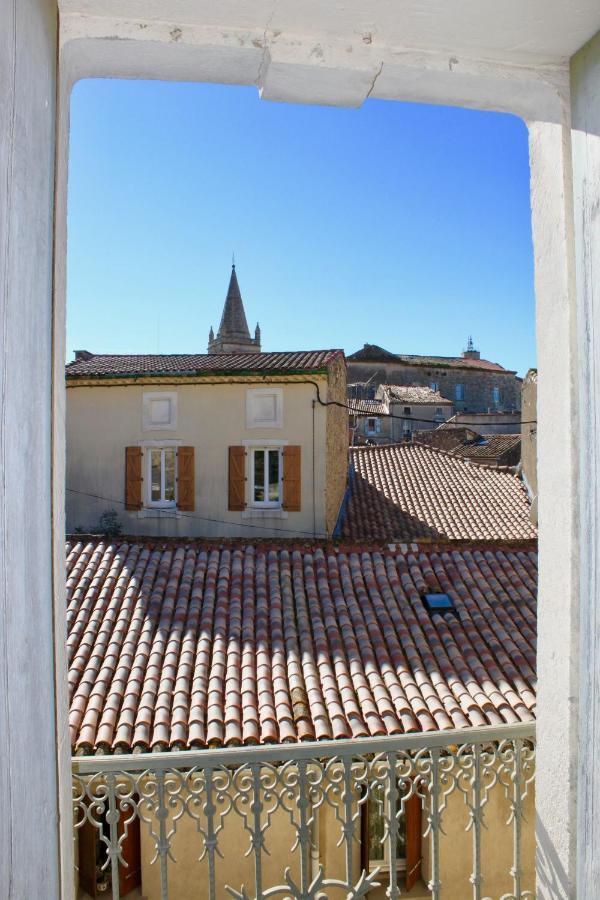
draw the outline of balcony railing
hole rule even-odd
[[[284,898],[417,897],[508,900],[533,897],[533,784],[535,760],[535,730],[532,724],[356,740],[133,755],[75,757],[73,765],[77,876],[81,890],[86,851],[97,889],[112,890],[112,898],[120,898],[140,883],[138,895],[150,900]]]

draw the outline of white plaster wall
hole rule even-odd
[[[368,96],[504,110],[523,115],[531,124],[532,197],[538,306],[539,371],[543,384],[539,400],[540,514],[540,666],[538,797],[538,884],[541,897],[575,896],[577,727],[579,564],[579,499],[587,489],[579,479],[578,450],[563,423],[567,420],[579,428],[578,403],[588,416],[596,395],[587,387],[579,400],[575,324],[576,314],[571,162],[570,155],[568,58],[600,28],[600,8],[596,0],[488,4],[475,6],[467,0],[445,6],[431,0],[399,6],[381,1],[302,5],[266,0],[253,4],[199,2],[186,0],[167,5],[159,0],[62,0],[61,97],[66,95],[75,79],[92,75],[257,83],[265,98],[358,105]],[[576,103],[590,104],[591,67],[586,63],[573,71]],[[584,245],[588,247],[592,219],[581,214],[584,204],[576,207]],[[66,187],[66,143],[61,144],[58,173],[60,192]],[[58,258],[65,259],[64,223],[59,206]],[[592,809],[595,774],[587,756],[584,764],[590,768],[588,808]],[[587,559],[593,559],[593,532],[585,535]],[[59,317],[64,309],[64,285],[57,282]],[[61,120],[61,142],[66,131],[66,109]],[[597,315],[592,305],[589,323],[593,327]]]
[[[313,400],[316,395],[314,385],[277,382],[283,397],[283,422],[281,428],[246,428],[246,393],[248,389],[266,386],[266,381],[242,384],[164,384],[84,387],[70,385],[67,389],[67,525],[69,529],[94,526],[105,509],[116,508],[124,533],[169,536],[214,536],[258,538],[263,536],[311,538],[315,531],[318,537],[326,537],[326,408],[317,406],[314,411],[315,441],[315,479],[313,487]],[[301,446],[302,488],[302,507],[300,512],[288,512],[285,518],[249,519],[241,512],[228,511],[228,448],[244,441],[280,441]],[[182,513],[180,518],[140,518],[138,512],[124,510],[125,447],[149,440],[167,441],[180,440],[182,445],[195,447],[195,479],[196,499],[194,512]],[[176,391],[178,398],[177,429],[172,431],[142,431],[143,393],[157,391]],[[321,398],[327,399],[327,379],[322,376],[306,376],[320,383]],[[85,494],[92,494],[109,500],[98,500]]]
[[[578,897],[597,897],[600,878],[600,823],[597,812],[600,789],[600,763],[597,756],[600,742],[600,561],[598,554],[600,543],[600,457],[599,453],[600,347],[597,336],[600,319],[600,32],[594,39],[572,59],[571,68],[575,257],[578,311],[578,368],[579,406],[582,411],[579,433],[581,566],[580,571],[580,617],[579,742],[577,823],[578,845]]]
[[[66,671],[64,665],[64,607],[59,594],[53,607],[53,560],[59,559],[53,543],[52,466],[52,267],[57,27],[56,4],[50,0],[0,0],[0,693],[0,896],[18,900],[70,898],[72,882],[69,757],[67,745],[57,738],[57,721],[66,722]]]
[[[577,725],[578,625],[578,495],[576,369],[576,304],[573,249],[570,132],[568,125],[538,122],[530,123],[531,191],[537,313],[538,371],[538,424],[539,550],[537,766],[536,770],[538,898],[575,897]],[[572,429],[563,426],[571,421]]]

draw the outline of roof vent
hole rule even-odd
[[[444,593],[426,593],[428,594],[423,594],[421,598],[426,609],[430,615],[437,613],[441,614],[448,613],[456,613],[454,603],[448,594]]]

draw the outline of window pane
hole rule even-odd
[[[161,499],[161,449],[150,449],[151,461],[151,502],[159,502]]]
[[[383,785],[374,785],[368,803],[368,831],[369,853],[368,857],[370,861],[389,861],[389,839],[386,835],[384,812],[387,806],[385,798],[385,790]],[[396,849],[396,857],[398,863],[406,858],[406,829],[404,811],[398,815],[398,827]]]
[[[164,475],[165,485],[164,501],[174,502],[175,498],[175,449],[165,449],[164,454],[165,476]]]
[[[254,450],[254,502],[265,502],[265,491],[264,487],[265,479],[265,450]]]
[[[270,502],[279,502],[279,461],[280,457],[279,450],[269,450],[269,487],[268,485],[269,494],[268,498]]]
[[[383,841],[384,835],[384,820],[383,816],[384,802],[384,791],[383,786],[373,786],[371,795],[368,802],[368,822],[369,860],[383,860],[385,848]]]

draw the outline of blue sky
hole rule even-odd
[[[368,341],[397,353],[459,355],[471,333],[483,356],[523,373],[535,363],[533,268],[530,222],[527,132],[523,121],[511,116],[449,108],[369,100],[359,111],[260,102],[256,88],[155,82],[92,80],[77,83],[72,96],[69,183],[68,260],[68,358],[80,347],[96,352],[205,352],[209,326],[217,328],[229,278],[233,250],[250,328],[260,321],[264,350],[342,347],[350,354]]]

